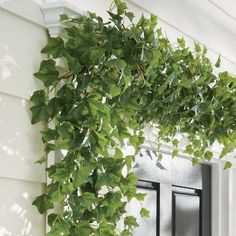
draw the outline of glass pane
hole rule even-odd
[[[199,230],[200,230],[199,214],[200,210],[200,199],[198,196],[184,195],[176,194],[175,197],[175,208],[175,236],[199,236],[200,234]]]
[[[130,214],[136,217],[139,225],[139,227],[134,230],[133,233],[134,236],[156,236],[156,231],[157,221],[156,217],[157,211],[157,191],[155,190],[138,189],[140,193],[147,193],[147,194],[143,203],[142,201],[142,206],[150,211],[150,217],[148,218],[141,218],[139,212],[141,209],[141,203],[134,199],[129,203],[127,208],[128,214]]]

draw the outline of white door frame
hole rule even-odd
[[[236,171],[235,167],[229,168],[231,169],[224,170],[224,165],[225,161],[214,158],[209,162],[204,162],[203,164],[211,165],[212,169],[211,178],[212,183],[211,190],[211,195],[212,199],[211,202],[212,232],[212,236],[235,236],[234,232],[236,232],[236,224],[233,223],[236,222],[236,200],[233,198],[236,197]],[[172,158],[172,153],[173,147],[166,145],[161,145],[160,152],[169,156]],[[154,151],[157,144],[155,141],[151,141],[149,140],[141,147],[150,149]],[[178,157],[190,160],[191,156],[185,154],[180,150]]]

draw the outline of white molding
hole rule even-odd
[[[211,193],[212,194],[211,198],[211,202],[212,210],[211,208],[212,217],[211,221],[212,227],[212,232],[211,232],[213,236],[221,236],[221,201],[222,203],[221,193],[222,179],[221,177],[222,167],[219,163],[215,164],[214,163],[210,166],[212,166],[212,172],[211,176],[212,180]]]
[[[60,22],[60,15],[62,14],[66,14],[70,17],[75,18],[73,17],[78,17],[79,15],[83,15],[87,13],[82,11],[81,10],[65,1],[60,1],[58,2],[47,2],[42,4],[41,9],[43,13],[44,17],[45,24],[49,31],[49,33],[51,37],[55,37],[58,36],[63,28],[63,23]]]

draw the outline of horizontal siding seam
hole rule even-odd
[[[5,175],[1,176],[0,174],[0,179],[5,179],[14,180],[26,182],[35,183],[42,184],[46,184],[46,179],[45,181],[33,179],[23,178],[12,177],[8,176],[3,176]]]
[[[18,99],[22,100],[22,99],[28,102],[29,102],[30,98],[29,99],[30,95],[28,98],[21,96],[13,94],[9,92],[5,92],[0,90],[0,94],[7,96],[8,96]]]

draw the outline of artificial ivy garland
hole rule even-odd
[[[48,54],[48,59],[41,61],[39,72],[34,75],[43,82],[45,88],[34,92],[31,99],[32,124],[42,122],[45,128],[42,132],[42,140],[45,145],[45,155],[37,162],[44,163],[49,153],[66,149],[66,156],[46,169],[51,182],[46,188],[45,194],[37,197],[34,202],[40,213],[45,213],[52,208],[52,212],[48,216],[48,223],[51,229],[47,236],[67,235],[126,236],[132,235],[132,229],[138,225],[134,216],[125,215],[127,202],[134,198],[142,201],[145,195],[138,193],[135,185],[138,178],[132,171],[132,165],[135,155],[124,156],[122,149],[126,142],[133,146],[136,154],[144,140],[143,129],[150,121],[159,128],[158,142],[171,142],[174,147],[173,156],[178,155],[178,140],[175,135],[183,132],[189,141],[185,148],[185,152],[191,155],[193,164],[206,160],[210,161],[213,155],[208,149],[216,140],[223,145],[221,157],[235,149],[236,131],[236,102],[236,78],[226,72],[220,72],[217,77],[213,72],[213,66],[206,56],[207,50],[195,42],[195,52],[186,47],[184,39],[177,39],[177,45],[173,46],[157,27],[157,17],[152,14],[149,20],[142,16],[137,23],[133,23],[134,14],[128,11],[125,3],[120,0],[115,0],[109,12],[110,22],[103,22],[102,18],[93,13],[73,19],[65,15],[60,16],[65,25],[65,35],[61,37],[51,38],[42,52]],[[148,210],[142,208],[140,214],[144,217],[149,215]],[[64,61],[65,67],[57,66],[58,58]],[[123,230],[118,228],[118,222],[124,222]],[[231,162],[227,161],[224,168],[231,168]],[[220,57],[214,66],[220,67]],[[125,27],[126,20],[131,22]]]

